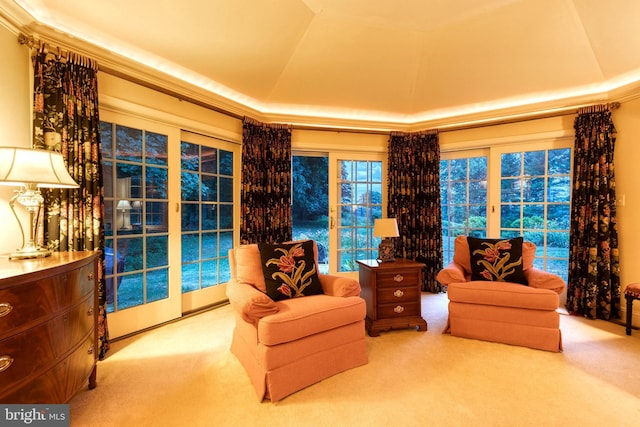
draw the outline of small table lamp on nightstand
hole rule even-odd
[[[379,245],[378,252],[378,256],[377,260],[380,262],[391,262],[395,261],[394,250],[394,244],[392,240],[393,237],[398,237],[399,233],[396,218],[387,218],[383,219],[376,219],[374,223],[374,228],[373,235],[376,237],[382,237],[383,239]]]

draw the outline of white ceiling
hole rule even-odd
[[[115,57],[128,57],[193,85],[215,105],[220,99],[275,120],[286,118],[293,122],[322,124],[336,120],[356,123],[379,122],[393,126],[452,122],[502,111],[522,111],[559,108],[611,97],[611,92],[640,81],[640,0],[175,0],[0,0],[0,5],[18,4],[28,12],[29,22],[20,23],[35,32],[50,28],[116,53]]]

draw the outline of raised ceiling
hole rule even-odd
[[[287,121],[302,124],[404,127],[452,123],[505,114],[525,114],[530,111],[551,110],[610,98],[613,92],[640,82],[640,1],[630,0],[159,0],[0,0],[0,5],[18,6],[26,11],[19,24],[36,34],[49,29],[112,53],[114,57],[148,65],[157,78],[177,79],[212,105],[226,105],[235,110],[252,112],[269,121]]]

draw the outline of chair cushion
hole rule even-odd
[[[472,237],[467,238],[469,247],[471,267],[471,280],[484,280],[528,284],[524,275],[522,249],[523,238],[519,237],[511,239],[484,239]]]
[[[522,308],[536,310],[556,310],[559,305],[559,297],[557,293],[551,290],[528,287],[513,283],[505,282],[475,281],[463,283],[452,283],[448,285],[447,293],[451,302],[456,302],[494,306]]]
[[[323,294],[323,290],[318,275],[314,252],[314,242],[310,240],[305,241],[276,244],[258,243],[261,260],[261,267],[264,277],[267,295],[275,301],[311,295]]]
[[[307,297],[282,300],[275,303],[279,309],[277,313],[266,316],[258,322],[258,340],[265,345],[276,345],[292,341],[321,332],[326,331],[352,323],[361,321],[365,318],[366,310],[365,301],[359,297],[336,297],[325,295],[315,295]]]

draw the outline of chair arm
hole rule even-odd
[[[321,285],[325,294],[333,296],[345,297],[356,296],[360,295],[361,288],[359,282],[356,280],[345,277],[335,275],[319,274],[319,277]]]
[[[440,271],[436,276],[436,280],[442,285],[447,285],[450,283],[457,283],[466,282],[470,280],[465,274],[463,266],[454,262],[452,262]]]
[[[269,296],[250,285],[251,284],[241,283],[233,279],[227,283],[226,294],[233,309],[239,313],[246,322],[256,325],[261,318],[271,314],[277,313],[279,310],[276,304]]]
[[[523,271],[528,284],[531,287],[542,289],[548,289],[560,294],[564,291],[566,285],[562,278],[558,275],[532,267]]]

